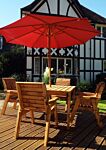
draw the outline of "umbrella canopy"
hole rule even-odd
[[[3,35],[8,43],[18,44],[26,46],[35,48],[39,47],[44,48],[48,48],[48,65],[50,74],[49,77],[51,77],[51,62],[50,49],[53,48],[61,48],[84,43],[95,36],[100,34],[90,23],[87,19],[83,18],[78,18],[58,16],[51,16],[34,14],[30,14],[26,16],[11,24],[4,27],[0,29],[0,34]],[[51,85],[51,78],[49,82]]]

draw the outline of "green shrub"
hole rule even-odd
[[[81,92],[86,91],[92,91],[93,89],[93,84],[86,81],[82,81],[77,84],[77,89],[81,91]]]
[[[25,56],[25,52],[23,47],[19,46],[12,45],[10,49],[2,51],[1,53],[0,51],[0,78],[4,77],[8,77],[12,75],[13,74],[25,74],[26,72],[25,67],[26,69]]]
[[[26,75],[24,74],[13,74],[10,76],[16,79],[16,81],[26,81]]]
[[[0,80],[0,90],[3,90],[3,85],[1,77]]]

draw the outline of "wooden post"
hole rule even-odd
[[[51,45],[50,47],[51,43],[51,36],[50,25],[48,25],[48,61],[49,75],[49,84],[51,87]]]

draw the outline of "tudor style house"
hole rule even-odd
[[[67,77],[73,79],[85,80],[91,82],[95,81],[97,73],[101,73],[106,71],[106,19],[103,17],[85,7],[80,4],[78,0],[35,0],[35,1],[21,9],[21,17],[22,17],[27,14],[32,13],[40,13],[47,15],[47,14],[52,15],[77,17],[80,18],[84,17],[89,19],[92,25],[101,32],[101,35],[92,39],[81,45],[75,45],[70,47],[58,49],[54,48],[55,49],[51,49],[52,63],[52,69],[53,67],[52,76],[54,78],[58,76]],[[40,49],[42,48],[30,48],[26,47],[26,70],[27,74],[30,78],[30,80],[35,81],[41,80],[45,69],[47,65],[47,50],[46,48]]]

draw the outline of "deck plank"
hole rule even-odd
[[[79,150],[90,150],[97,149],[99,150],[106,149],[106,114],[101,114],[102,116],[103,121],[104,125],[103,129],[99,129],[99,128],[96,123],[95,118],[89,113],[84,113],[78,112],[75,117],[73,122],[71,125],[69,130],[67,130],[66,117],[67,117],[63,106],[61,106],[59,111],[58,109],[59,115],[59,125],[58,129],[54,128],[54,123],[52,119],[50,129],[49,140],[48,145],[46,149],[49,150],[66,150],[70,149]],[[29,150],[34,150],[36,149],[41,150],[45,150],[45,148],[43,145],[45,126],[44,115],[41,113],[34,113],[35,118],[35,122],[33,125],[31,122],[29,114],[28,114],[26,119],[25,116],[22,120],[20,132],[20,136],[16,141],[14,138],[14,134],[16,122],[17,110],[11,109],[13,108],[8,107],[6,111],[6,115],[0,116],[0,149],[5,150],[12,150],[10,149],[17,150],[24,150],[22,149]]]

